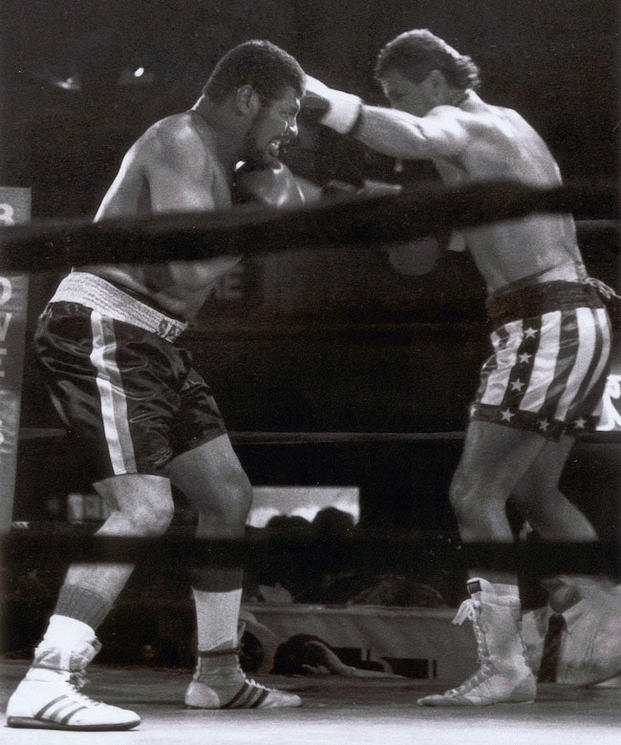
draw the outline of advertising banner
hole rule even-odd
[[[10,528],[14,499],[20,412],[28,294],[28,274],[4,271],[0,268],[0,533],[6,533]],[[31,200],[30,188],[0,187],[0,225],[5,226],[30,222]]]

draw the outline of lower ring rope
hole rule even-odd
[[[423,534],[413,537],[396,534],[376,536],[372,534],[355,537],[314,533],[304,529],[291,529],[286,532],[268,529],[255,530],[254,534],[238,540],[192,538],[189,528],[173,530],[164,537],[119,537],[88,535],[82,530],[57,524],[53,527],[34,522],[31,527],[24,526],[2,537],[1,543],[12,559],[44,560],[51,555],[65,556],[67,561],[104,562],[153,560],[174,562],[188,565],[192,563],[216,566],[260,566],[262,562],[295,552],[306,557],[315,568],[371,567],[375,569],[397,569],[401,572],[432,562],[454,569],[470,566],[482,566],[509,570],[517,565],[527,568],[532,574],[544,576],[574,571],[586,574],[618,575],[621,568],[619,546],[615,541],[579,542],[520,541],[516,544],[483,542],[462,543],[457,535],[447,534],[441,535]]]

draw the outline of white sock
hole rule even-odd
[[[87,624],[77,619],[62,615],[54,614],[49,619],[48,626],[41,643],[47,646],[60,646],[72,648],[83,641],[90,641],[96,638],[95,630]]]
[[[237,647],[238,639],[238,625],[242,591],[241,589],[223,592],[213,592],[197,590],[192,588],[196,611],[198,651],[207,651],[219,648]]]

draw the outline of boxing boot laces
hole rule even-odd
[[[529,703],[534,700],[536,692],[536,681],[524,658],[524,650],[519,627],[519,601],[516,590],[510,586],[494,586],[485,580],[477,579],[467,583],[472,596],[461,604],[453,621],[457,626],[468,620],[472,621],[476,644],[479,666],[475,673],[460,685],[439,695],[429,695],[418,700],[419,704],[425,706],[440,706],[487,705],[504,702],[519,703]]]

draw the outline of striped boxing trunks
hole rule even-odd
[[[38,360],[54,405],[68,429],[85,472],[91,483],[111,476],[132,473],[166,475],[167,465],[172,458],[226,432],[221,414],[208,386],[192,365],[190,353],[175,342],[187,324],[168,316],[98,276],[85,272],[72,272],[64,279],[40,316],[34,342]]]
[[[536,432],[549,439],[557,440],[563,433],[576,434],[593,428],[601,412],[601,401],[607,378],[611,343],[611,328],[607,312],[596,290],[588,284],[560,281],[555,281],[492,294],[487,303],[488,314],[495,328],[490,337],[494,352],[482,367],[479,387],[470,411],[470,418]]]

